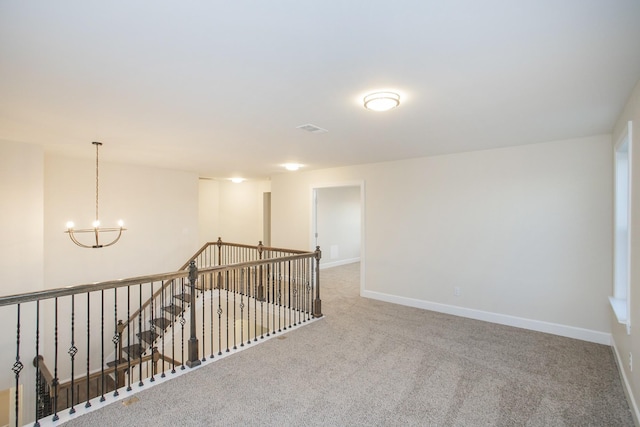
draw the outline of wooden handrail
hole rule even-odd
[[[188,277],[188,271],[171,272],[130,278],[70,286],[59,288],[33,292],[17,294],[0,297],[0,306],[14,305],[28,302],[32,302],[59,297],[97,291],[102,290],[118,288],[146,283],[174,280],[179,278]]]

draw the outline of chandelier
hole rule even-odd
[[[74,229],[74,223],[70,220],[66,225],[67,229],[64,233],[68,233],[72,241],[77,245],[84,248],[99,248],[111,246],[118,242],[122,234],[126,229],[122,220],[118,221],[118,227],[106,228],[101,228],[99,218],[99,147],[103,144],[100,142],[92,142],[92,144],[96,146],[96,176],[95,219],[91,226],[94,228],[80,229]],[[75,235],[79,233],[93,233],[95,240],[95,244],[84,244],[79,241]],[[116,237],[114,238],[108,243],[100,244],[100,237],[102,233],[117,233]]]

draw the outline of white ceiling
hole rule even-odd
[[[313,169],[557,140],[610,133],[635,83],[640,79],[640,0],[389,0],[149,1],[0,0],[0,140],[42,144],[48,152],[91,158],[95,153],[91,141],[102,141],[101,159],[195,171],[202,176],[225,178],[236,174],[257,180],[282,171],[281,163],[299,162]],[[403,95],[401,107],[386,113],[367,112],[359,102],[367,90],[394,88]],[[330,131],[323,134],[308,133],[295,127],[310,123]]]

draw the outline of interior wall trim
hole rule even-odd
[[[397,304],[443,313],[478,320],[536,331],[610,346],[612,342],[612,335],[608,333],[565,325],[507,315],[433,302],[398,296],[372,291],[364,290],[361,295],[364,297]]]
[[[632,414],[636,426],[640,426],[640,412],[635,400],[631,387],[624,369],[623,370],[624,365],[617,346],[615,340],[612,336],[611,345],[613,349],[615,362],[616,362],[623,387],[624,392]]]

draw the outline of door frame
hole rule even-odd
[[[365,180],[358,180],[356,181],[348,181],[332,183],[318,184],[312,184],[310,194],[311,214],[309,231],[310,230],[309,242],[311,243],[311,250],[316,250],[317,244],[317,190],[329,188],[352,187],[358,187],[360,190],[360,295],[363,294],[365,287],[365,273],[366,253],[365,249],[366,219],[365,210],[366,212],[366,201]]]

